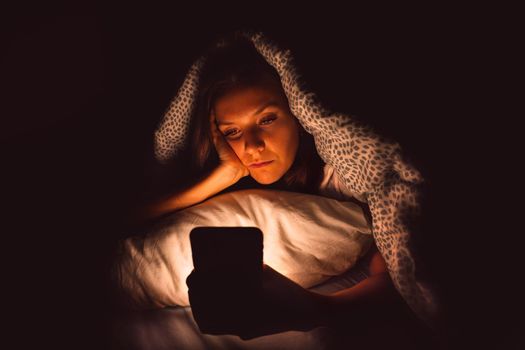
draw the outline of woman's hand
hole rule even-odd
[[[327,302],[328,298],[320,294],[309,291],[267,265],[263,265],[263,270],[262,293],[262,301],[259,308],[262,312],[260,321],[253,330],[252,334],[244,335],[246,339],[269,334],[293,330],[298,331],[308,331],[321,325],[320,323],[324,321],[325,314],[328,310]]]
[[[238,181],[242,177],[249,175],[249,170],[242,162],[227,142],[224,137],[221,133],[217,126],[215,114],[212,112],[210,115],[210,127],[213,140],[215,148],[218,154],[220,161],[220,166],[231,170]]]
[[[324,296],[308,291],[268,266],[263,266],[262,285],[255,289],[243,288],[238,279],[233,278],[228,282],[227,271],[224,276],[209,276],[193,271],[187,280],[191,305],[194,317],[202,332],[212,334],[235,334],[246,340],[261,336],[294,330],[307,331],[317,327],[325,311]]]

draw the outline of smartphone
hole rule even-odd
[[[263,251],[263,233],[258,227],[206,227],[194,227],[190,233],[190,238],[194,270],[200,276],[201,288],[188,290],[194,318],[201,332],[208,334],[227,334],[232,332],[227,328],[234,324],[237,331],[249,326],[246,320],[253,316],[252,311],[260,299],[262,291]],[[202,286],[206,286],[203,290]]]
[[[263,261],[263,233],[258,227],[220,227],[202,226],[193,228],[190,234],[190,240],[194,267],[196,271],[210,272],[223,271],[228,271],[231,273],[241,273],[258,274],[262,273]]]

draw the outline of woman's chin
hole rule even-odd
[[[251,173],[250,176],[256,181],[260,184],[265,185],[269,185],[278,181],[281,177],[279,176],[268,174],[262,174],[264,175],[259,174],[255,174]]]

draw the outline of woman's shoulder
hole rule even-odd
[[[347,200],[356,199],[364,203],[366,200],[364,197],[350,190],[345,184],[341,177],[337,172],[334,167],[325,163],[323,171],[323,177],[319,187],[319,194],[325,196],[340,200]]]

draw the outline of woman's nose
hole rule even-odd
[[[258,152],[260,153],[264,150],[265,146],[265,143],[260,133],[256,130],[253,130],[245,133],[245,151],[250,154],[253,154]]]

